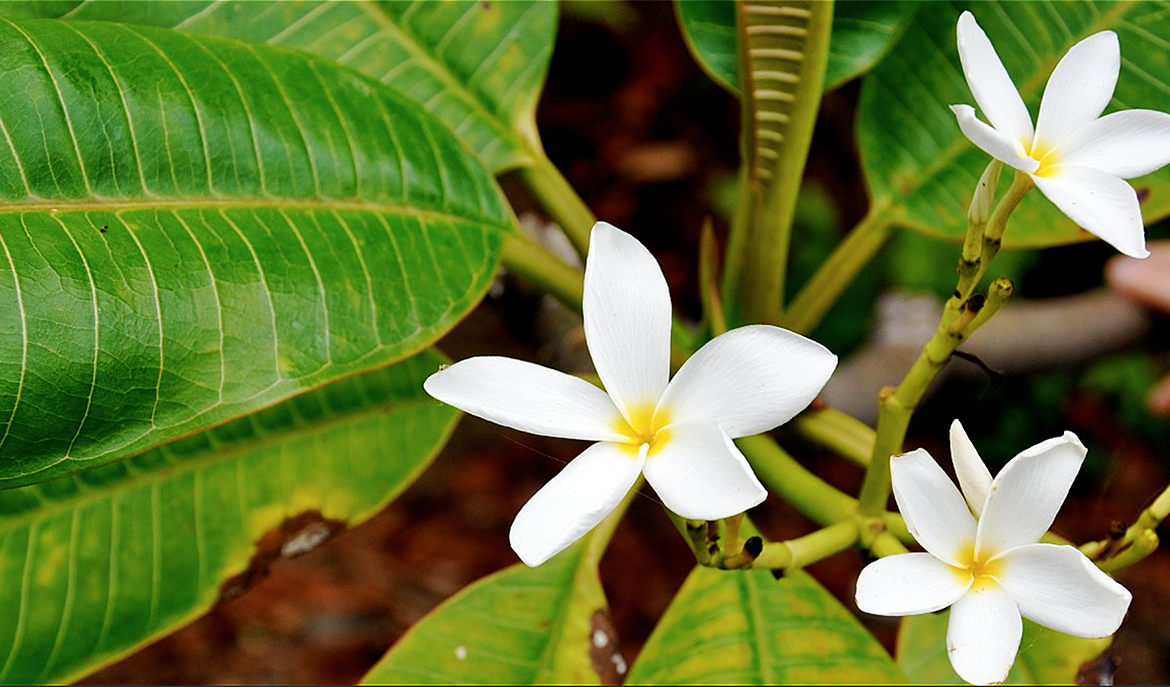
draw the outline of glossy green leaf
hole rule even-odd
[[[735,572],[698,567],[689,577],[636,660],[626,684],[874,684],[905,683],[905,678],[880,644],[833,596],[803,571],[775,580],[767,570]]]
[[[1030,621],[1025,621],[1019,653],[1005,684],[1028,685],[1077,684],[1078,671],[1081,665],[1096,658],[1109,647],[1112,638],[1094,639],[1077,638],[1041,627]],[[898,665],[914,684],[962,685],[967,684],[953,671],[946,650],[946,635],[949,618],[949,610],[938,613],[906,617],[902,620],[898,635],[896,653]]]
[[[559,3],[536,0],[462,0],[443,2],[416,0],[412,2],[243,0],[157,2],[109,0],[4,4],[0,12],[144,24],[303,49],[353,67],[391,85],[441,118],[480,155],[481,159],[495,172],[524,165],[543,155],[535,125],[535,108],[553,50]]]
[[[948,106],[955,103],[975,104],[961,70],[955,40],[956,21],[967,3],[940,2],[923,5],[898,45],[863,84],[858,119],[859,145],[875,214],[881,220],[953,240],[961,240],[966,230],[966,210],[978,179],[990,158],[963,137]],[[972,7],[1035,118],[1045,84],[1057,62],[1074,43],[1100,30],[1113,29],[1119,34],[1122,57],[1121,75],[1108,111],[1135,108],[1170,111],[1170,51],[1164,36],[1170,35],[1170,17],[1160,3],[1036,2],[984,2]],[[1015,212],[1005,236],[1005,245],[1027,247],[1054,245],[1091,239],[1036,191],[1031,192]],[[1142,208],[1147,223],[1170,214],[1170,170],[1165,169],[1132,182],[1147,198]],[[1004,174],[1003,185],[1012,175]]]
[[[393,362],[430,345],[480,300],[497,266],[502,233],[511,230],[511,212],[488,174],[437,118],[365,76],[304,53],[229,40],[126,25],[40,20],[0,25],[0,485],[17,486],[119,460],[161,443],[246,414],[339,377]]]
[[[107,663],[203,613],[220,599],[233,597],[258,578],[269,561],[309,551],[335,532],[367,518],[407,486],[444,444],[458,413],[426,396],[420,384],[442,361],[436,354],[425,353],[395,365],[326,386],[250,416],[121,462],[42,484],[0,492],[0,612],[7,621],[0,624],[0,682],[32,684],[67,681]]]
[[[878,62],[899,38],[911,19],[918,4],[907,0],[836,0],[833,15],[832,37],[824,79],[824,90],[830,90],[866,72]],[[738,92],[738,76],[734,0],[675,0],[676,12],[684,38],[699,64],[712,79],[734,93]]]
[[[560,684],[615,684],[624,670],[597,571],[597,551],[590,551],[597,529],[590,536],[538,567],[515,565],[481,580],[459,592],[410,629],[363,679],[361,684],[494,684],[517,685]]]

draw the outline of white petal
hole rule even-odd
[[[620,431],[625,422],[607,394],[586,381],[542,366],[511,358],[484,356],[460,361],[430,376],[424,383],[424,389],[433,397],[468,413],[507,427],[544,436],[589,440],[625,441],[626,437]]]
[[[1018,546],[1036,543],[1051,525],[1064,501],[1085,457],[1087,450],[1073,433],[1065,432],[1063,436],[1047,440],[1020,453],[1005,465],[992,482],[990,493],[979,521],[976,554],[984,559]]]
[[[867,613],[889,616],[913,615],[937,611],[953,604],[966,593],[973,579],[970,572],[947,564],[928,553],[915,553],[889,556],[870,563],[861,571],[857,582],[856,599],[859,609]]]
[[[925,449],[917,449],[908,453],[891,457],[891,475],[894,496],[908,529],[925,549],[936,557],[948,563],[959,565],[970,556],[963,553],[975,544],[976,522],[955,485]]]
[[[1121,624],[1132,598],[1130,592],[1099,569],[1074,547],[1045,544],[1030,544],[1007,551],[998,559],[999,565],[996,577],[1016,602],[1023,616],[1043,626],[1077,637],[1096,638],[1112,635]]]
[[[514,520],[509,537],[512,548],[527,565],[535,567],[571,545],[595,526],[618,505],[634,483],[642,469],[645,451],[627,444],[600,442],[589,447],[575,458],[526,503]]]
[[[759,504],[766,498],[767,492],[755,476],[745,457],[715,422],[705,421],[675,423],[658,432],[644,468],[646,478],[667,508],[679,515],[690,519],[713,520],[741,513]]]
[[[1109,243],[1123,253],[1132,257],[1145,258],[1149,253],[1145,246],[1144,226],[1136,193],[1130,185],[1122,179],[1091,168],[1060,165],[1046,169],[1045,176],[1033,176],[1034,181],[1043,194],[1071,219],[1086,230]]]
[[[1109,114],[1082,127],[1067,140],[1060,150],[1059,161],[1062,165],[1087,167],[1125,179],[1141,176],[1155,171],[1170,162],[1170,114],[1151,110],[1134,109]]]
[[[597,222],[592,231],[584,281],[583,316],[587,343],[596,369],[606,389],[624,416],[638,424],[647,422],[668,382],[670,345],[671,303],[666,281],[656,260],[637,239],[607,223]]]
[[[1080,41],[1070,49],[1057,65],[1047,83],[1037,119],[1033,150],[1062,149],[1066,140],[1084,126],[1098,118],[1112,97],[1120,69],[1120,51],[1117,35],[1111,31],[1102,31]]]
[[[957,39],[959,54],[966,80],[979,107],[992,126],[1010,140],[1013,144],[1028,145],[1032,139],[1033,130],[1031,118],[1019,93],[986,35],[968,10],[960,16],[957,27]]]
[[[1016,169],[1029,173],[1035,171],[1039,166],[1039,162],[1026,155],[1023,145],[984,123],[976,117],[974,109],[968,105],[952,105],[951,109],[956,116],[961,130],[968,139],[978,147],[993,157]]]
[[[960,677],[973,684],[997,684],[1004,681],[1014,662],[1022,634],[1022,621],[1020,613],[1011,596],[998,585],[990,581],[981,581],[952,606],[947,635],[947,650],[952,665]]]
[[[726,332],[706,344],[685,363],[668,386],[658,407],[656,424],[700,420],[715,420],[730,437],[735,438],[764,432],[788,421],[807,406],[821,390],[835,368],[838,358],[820,344],[787,330],[767,325],[752,325]]]
[[[990,473],[958,419],[954,419],[950,429],[950,444],[953,463],[962,492],[973,513],[977,516],[981,514],[992,482]]]

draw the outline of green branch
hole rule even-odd
[[[591,229],[597,220],[592,212],[556,167],[544,154],[537,156],[535,163],[517,170],[518,176],[537,199],[549,215],[561,228],[582,258],[587,255]]]
[[[806,334],[812,331],[821,321],[847,288],[888,239],[891,233],[890,225],[876,214],[872,212],[859,222],[801,289],[785,313],[781,324],[796,332]]]

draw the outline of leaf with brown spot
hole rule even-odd
[[[337,532],[369,517],[409,485],[444,443],[457,418],[456,411],[427,397],[421,383],[443,360],[428,351],[390,367],[329,385],[243,419],[167,445],[127,461],[29,487],[0,491],[0,613],[9,621],[0,625],[0,683],[67,682],[107,664],[204,613],[216,603],[240,594],[266,573],[273,560],[306,552]]]

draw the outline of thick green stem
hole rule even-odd
[[[736,444],[747,458],[756,474],[770,490],[788,502],[809,518],[821,525],[827,525],[851,518],[856,508],[856,501],[825,482],[804,467],[765,434],[737,439]]]
[[[907,548],[894,535],[889,532],[885,532],[878,535],[869,546],[869,550],[874,556],[883,557],[900,554],[908,552]]]
[[[863,467],[870,463],[875,437],[874,429],[848,414],[833,408],[821,408],[819,409],[806,411],[793,420],[791,425],[801,437],[828,449]]]
[[[730,235],[723,290],[728,321],[733,325],[748,323],[778,323],[783,309],[785,279],[794,213],[822,94],[824,72],[828,59],[834,3],[824,0],[801,10],[807,19],[797,48],[798,58],[792,61],[793,45],[787,20],[771,13],[750,11],[750,3],[735,2],[741,106],[741,151],[740,200]],[[776,99],[776,70],[782,70],[791,80],[779,88],[787,97]]]
[[[833,524],[811,533],[795,539],[779,542],[764,544],[762,551],[748,567],[758,569],[770,569],[777,572],[790,573],[852,547],[858,542],[858,526],[855,520],[850,519]]]
[[[879,418],[873,450],[859,497],[859,511],[862,515],[875,516],[884,511],[890,492],[890,457],[901,453],[910,419],[930,384],[946,365],[955,349],[1006,303],[1013,290],[1011,281],[1001,277],[992,284],[987,299],[980,307],[973,298],[961,310],[946,306],[936,332],[923,348],[910,370],[896,388],[885,387],[879,397]]]
[[[562,229],[582,258],[587,254],[591,229],[596,220],[594,215],[552,162],[545,155],[539,155],[533,164],[519,169],[518,176],[535,196],[550,216]]]
[[[799,333],[808,334],[818,325],[845,290],[885,243],[892,233],[889,224],[872,211],[852,230],[801,289],[785,313],[782,322],[783,326]]]
[[[507,232],[504,239],[501,258],[504,268],[526,279],[547,292],[573,311],[580,313],[582,304],[584,283],[582,271],[565,262],[543,246],[515,232]]]

